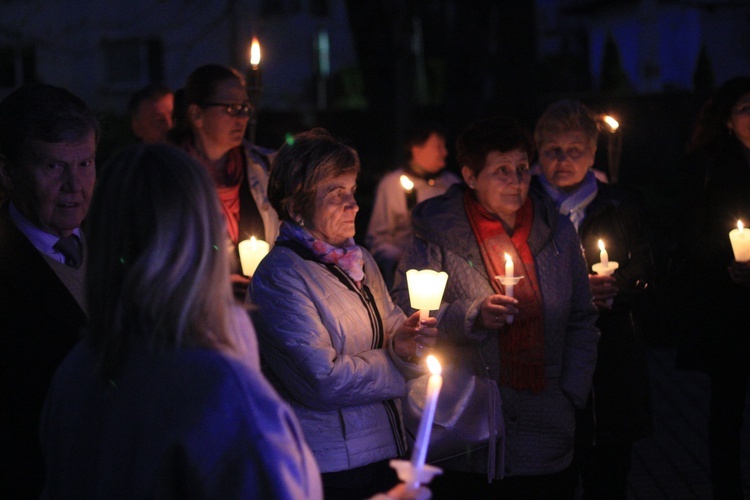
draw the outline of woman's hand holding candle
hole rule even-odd
[[[614,285],[615,281],[612,275],[619,267],[619,263],[615,261],[610,261],[609,256],[603,241],[599,238],[598,243],[600,251],[600,263],[593,264],[592,269],[597,275],[589,275],[590,288],[594,297],[594,303],[600,309],[611,309],[613,303],[613,299],[617,294],[619,290]]]
[[[594,298],[594,304],[599,309],[611,309],[613,299],[619,292],[619,288],[615,286],[615,279],[610,275],[589,275],[589,282],[591,291]]]
[[[518,300],[512,297],[505,295],[495,294],[485,298],[480,305],[480,311],[474,324],[476,329],[496,329],[501,327],[507,323],[507,317],[520,313],[517,308]]]
[[[432,316],[420,321],[418,310],[408,318],[397,330],[394,335],[394,350],[399,357],[405,361],[415,357],[421,357],[425,350],[434,347],[437,341],[438,332],[437,325],[437,319]]]
[[[746,288],[750,288],[750,262],[743,262],[733,261],[730,265],[728,269],[729,274],[731,279],[735,284],[746,287]]]

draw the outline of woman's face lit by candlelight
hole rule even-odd
[[[735,104],[732,108],[730,117],[727,126],[729,129],[744,146],[746,148],[750,148],[750,92],[742,96]]]
[[[511,228],[515,225],[515,214],[525,202],[528,195],[530,180],[530,162],[526,151],[521,149],[514,149],[508,152],[492,151],[487,155],[484,166],[477,176],[467,165],[462,168],[462,174],[466,183],[474,192],[476,199],[483,208],[497,216]]]
[[[247,113],[239,113],[233,116],[228,113],[225,106],[210,104],[192,108],[191,120],[196,134],[196,142],[204,146],[205,152],[216,151],[223,154],[242,143],[249,118]],[[241,104],[248,103],[247,93],[241,80],[232,78],[224,80],[216,84],[216,88],[210,99],[209,103]]]
[[[591,139],[587,137],[583,131],[569,131],[567,132],[547,135],[539,146],[539,159],[542,172],[546,180],[551,184],[564,191],[572,191],[583,181],[589,169],[593,166],[596,152],[596,146]]]
[[[357,175],[354,171],[324,181],[319,184],[316,190],[313,214],[311,220],[305,222],[307,229],[314,237],[334,246],[343,246],[346,240],[355,236],[355,223],[356,215],[359,209],[354,197],[357,185],[356,183]]]

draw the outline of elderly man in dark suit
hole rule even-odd
[[[0,102],[0,178],[9,198],[0,208],[0,498],[37,498],[43,487],[44,466],[38,442],[39,417],[51,378],[60,362],[74,344],[87,321],[83,287],[85,260],[85,240],[80,228],[87,212],[95,181],[95,154],[99,128],[97,120],[81,99],[66,90],[48,85],[35,84],[19,88]]]

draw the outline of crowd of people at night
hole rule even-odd
[[[48,84],[21,85],[0,102],[0,398],[0,495],[4,498],[224,498],[335,499],[400,498],[625,499],[634,443],[653,432],[648,362],[638,316],[660,284],[643,218],[643,196],[635,188],[608,182],[596,160],[602,121],[598,111],[573,98],[551,101],[531,129],[504,113],[479,116],[455,138],[456,171],[446,166],[450,148],[444,123],[418,122],[404,136],[404,161],[379,179],[365,234],[355,241],[360,155],[348,140],[319,127],[301,132],[270,148],[251,143],[247,129],[254,110],[242,74],[229,66],[209,64],[196,68],[178,90],[154,83],[132,95],[126,110],[136,141],[95,164],[103,126],[86,103],[67,89]],[[710,378],[709,461],[714,499],[743,499],[741,434],[750,367],[750,261],[736,260],[728,233],[741,221],[750,222],[750,76],[737,76],[719,86],[703,104],[679,170],[680,236],[674,243],[674,265],[690,269],[690,283],[672,283],[673,303],[693,323],[678,356],[683,368],[704,370]],[[399,478],[390,461],[410,458],[410,441],[401,410],[412,381],[428,374],[427,355],[483,367],[500,390],[502,439],[432,463],[443,471],[427,485]],[[408,270],[444,271],[449,275],[439,308],[426,318],[411,306]],[[269,251],[250,274],[242,266],[241,243],[252,235],[269,244]],[[501,279],[510,261],[520,279],[512,289]]]

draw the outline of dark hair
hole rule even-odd
[[[148,100],[155,101],[160,99],[165,96],[173,94],[173,91],[166,85],[159,83],[153,83],[133,93],[130,98],[127,107],[127,111],[130,118],[132,119],[141,103]]]
[[[320,183],[350,172],[358,173],[360,166],[358,154],[354,149],[321,128],[317,128],[298,134],[283,144],[273,160],[270,172],[268,188],[268,197],[271,204],[278,214],[281,220],[293,220],[295,215],[300,215],[304,219],[308,219],[313,215],[316,191]]]
[[[173,116],[174,126],[168,136],[173,143],[180,144],[187,138],[192,137],[191,124],[187,113],[188,107],[192,104],[201,105],[212,98],[218,85],[227,80],[236,79],[244,85],[244,79],[240,73],[233,68],[217,64],[207,64],[197,68],[189,75],[184,88],[176,91]]]
[[[406,159],[411,160],[412,158],[412,153],[411,149],[416,146],[422,146],[429,139],[431,135],[436,134],[445,140],[446,136],[445,128],[436,122],[428,121],[423,121],[414,125],[407,130],[403,146],[403,152]]]
[[[597,118],[592,111],[581,102],[569,99],[563,99],[550,104],[537,122],[534,132],[534,137],[537,149],[547,141],[549,136],[574,131],[581,131],[595,148],[599,134]]]
[[[688,148],[688,153],[704,148],[710,149],[716,153],[722,150],[735,139],[729,132],[727,124],[731,116],[732,108],[742,96],[750,92],[750,76],[738,76],[727,81],[714,91],[699,113]]]
[[[97,182],[87,219],[89,248],[86,273],[86,291],[90,322],[88,337],[98,354],[98,372],[106,378],[114,375],[132,343],[140,343],[155,352],[197,345],[231,351],[235,345],[231,313],[233,298],[227,277],[229,273],[225,229],[213,183],[204,168],[188,155],[173,145],[134,145],[123,150],[110,159]]]
[[[16,169],[22,164],[24,156],[29,150],[28,144],[32,139],[51,143],[74,142],[83,138],[87,133],[94,132],[97,142],[100,135],[100,126],[96,117],[81,99],[66,89],[44,84],[30,84],[19,88],[7,96],[0,104],[0,154],[5,156],[9,169]]]
[[[488,155],[492,152],[506,153],[516,149],[520,149],[526,152],[530,162],[534,152],[534,144],[528,129],[512,118],[504,116],[496,116],[478,121],[469,126],[458,138],[456,144],[459,165],[466,166],[478,175],[484,167]]]

